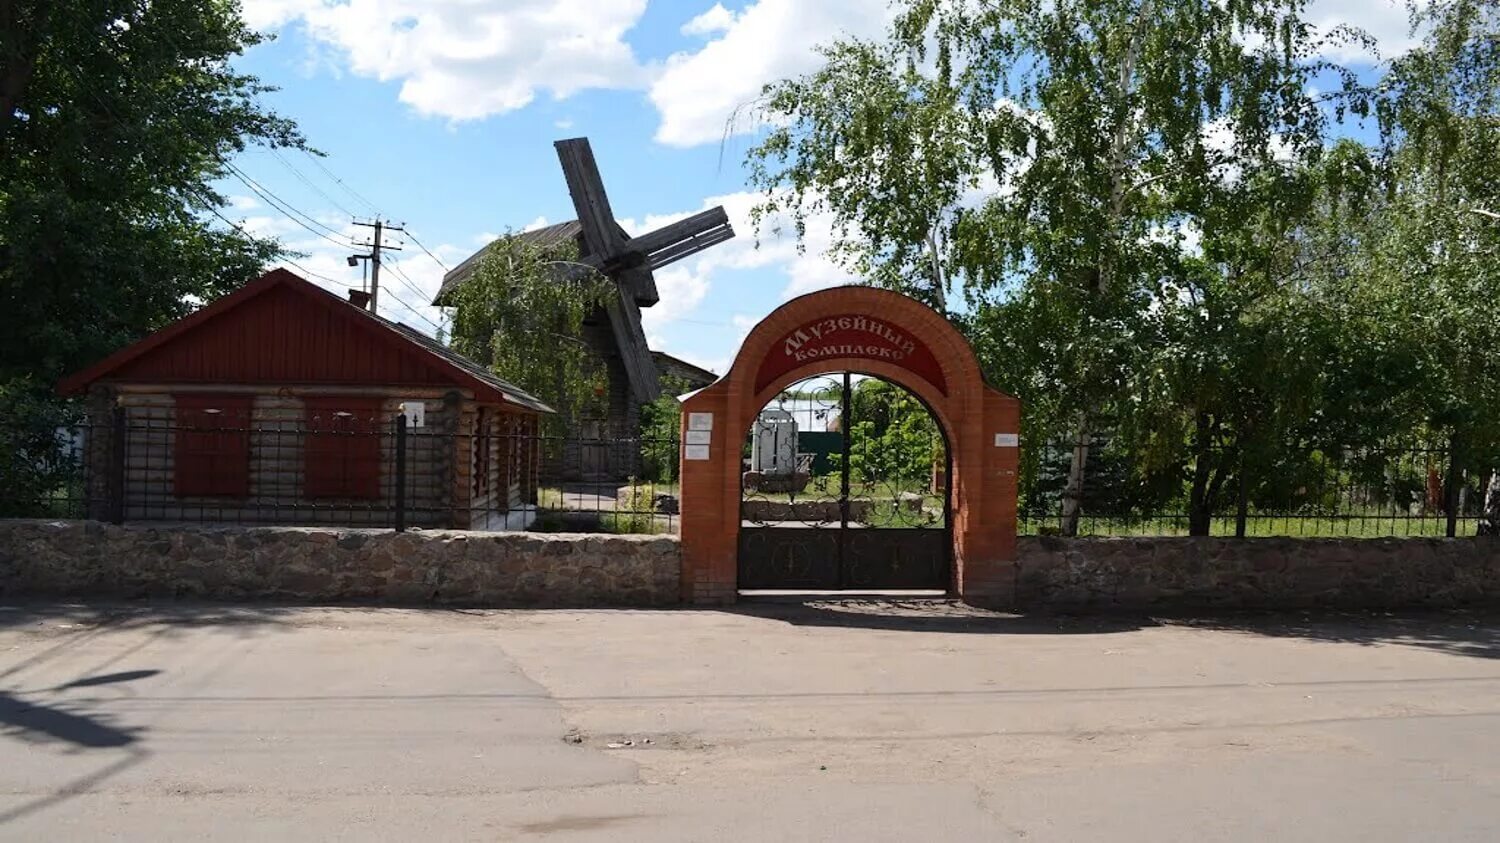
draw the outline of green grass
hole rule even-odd
[[[1445,516],[1402,517],[1348,516],[1290,517],[1282,516],[1249,516],[1246,525],[1246,537],[1340,537],[1363,538],[1400,537],[1443,537],[1447,533]],[[1080,519],[1078,535],[1084,536],[1155,537],[1188,535],[1187,517],[1168,519],[1134,519],[1085,516]],[[1057,534],[1058,519],[1054,517],[1040,521],[1035,520],[1019,524],[1020,535]],[[1231,537],[1235,535],[1235,518],[1221,517],[1212,520],[1210,536]],[[1478,518],[1460,518],[1456,534],[1461,537],[1476,535],[1479,522]]]

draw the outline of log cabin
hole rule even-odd
[[[546,404],[410,327],[380,317],[284,269],[276,269],[60,382],[60,394],[87,395],[88,437],[85,449],[90,517],[133,521],[218,521],[244,523],[391,526],[398,506],[408,525],[465,529],[524,529],[535,514],[538,418],[553,411]],[[398,437],[403,454],[403,495],[396,490]]]

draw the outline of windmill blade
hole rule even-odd
[[[726,225],[694,236],[691,239],[680,241],[648,255],[648,259],[652,269],[657,269],[697,253],[719,243],[732,239],[736,234]]]
[[[587,254],[607,262],[623,250],[625,239],[615,221],[589,141],[585,137],[555,141],[555,145],[582,231]]]
[[[734,233],[723,207],[719,206],[688,217],[630,240],[625,245],[625,249],[646,254],[653,269],[690,255],[733,237]]]
[[[640,312],[631,295],[627,293],[622,285],[617,285],[613,294],[606,299],[605,307],[627,375],[633,396],[642,403],[653,401],[662,394],[657,367],[648,347],[641,324]]]
[[[616,271],[612,275],[618,286],[627,291],[638,307],[651,307],[660,302],[660,296],[651,267],[642,265],[637,267]]]

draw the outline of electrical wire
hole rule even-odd
[[[270,151],[295,177],[335,207],[352,218],[359,216],[323,190],[297,168],[273,146]]]
[[[348,242],[336,238],[343,237],[343,233],[325,225],[281,199],[272,192],[245,174],[233,164],[220,158],[221,163],[243,184],[258,196],[300,227],[317,236],[343,248],[348,248]],[[307,223],[309,222],[323,229],[321,232]],[[307,220],[299,219],[299,215]]]
[[[315,272],[304,267],[289,258],[281,257],[281,261],[292,266],[305,275],[315,278],[340,286],[347,286],[346,283]],[[257,239],[254,235],[247,231],[240,225],[229,219],[216,208],[210,206],[208,210],[226,224],[246,237],[252,239]]]
[[[307,157],[327,176],[354,199],[374,212],[374,216],[384,216],[382,210],[350,187],[319,160],[317,156],[305,149],[301,149],[302,153]]]
[[[404,271],[399,268],[399,265],[393,262],[389,264],[382,264],[382,267],[391,270],[407,289],[420,300],[425,300],[427,295],[420,288]]]
[[[410,240],[417,245],[436,263],[443,269],[445,273],[449,271],[449,267],[442,261],[417,238],[414,233],[407,230],[405,233]]]
[[[410,315],[424,322],[435,330],[441,330],[441,327],[428,318],[407,302],[394,294],[394,292],[386,290],[388,297],[404,307]]]

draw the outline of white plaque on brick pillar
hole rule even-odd
[[[691,431],[712,431],[714,419],[713,413],[707,412],[693,412],[689,414],[689,420],[688,429]]]
[[[1017,433],[996,433],[994,437],[994,443],[995,447],[1019,447],[1019,438]]]
[[[707,430],[689,430],[686,434],[686,444],[691,445],[707,445],[711,443],[711,431]]]
[[[684,446],[684,458],[687,460],[708,460],[710,449],[708,445],[695,445],[691,444]]]

